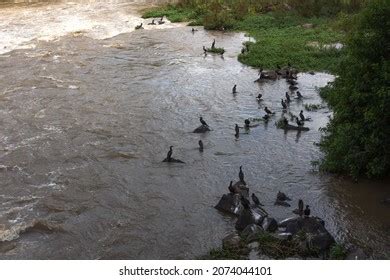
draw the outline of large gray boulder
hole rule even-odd
[[[243,207],[241,204],[240,198],[240,194],[236,194],[231,193],[227,194],[224,194],[218,203],[215,207],[217,209],[224,212],[235,215],[240,215],[243,209]]]

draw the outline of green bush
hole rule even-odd
[[[390,7],[388,0],[379,0],[370,2],[357,18],[357,24],[348,37],[345,57],[342,61],[338,70],[339,75],[335,82],[322,91],[322,96],[325,96],[334,113],[333,117],[327,126],[321,144],[321,148],[325,156],[320,168],[328,171],[346,173],[356,178],[361,175],[372,177],[381,177],[389,174],[390,160],[390,115],[389,111],[390,101],[389,69],[390,43],[390,23],[389,19]]]

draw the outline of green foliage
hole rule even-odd
[[[333,84],[329,86],[320,94],[325,97],[334,112],[334,116],[326,128],[321,144],[321,148],[325,155],[321,168],[328,171],[346,173],[356,178],[361,175],[365,175],[369,177],[381,177],[389,174],[390,160],[390,115],[389,111],[390,101],[389,69],[390,43],[390,23],[389,19],[390,9],[389,1],[385,0],[371,1],[357,18],[357,24],[348,36],[346,51],[346,55],[342,61],[338,70],[339,75]]]
[[[330,256],[329,258],[333,260],[342,260],[346,259],[347,253],[346,249],[341,245],[339,244],[335,244],[330,250]]]
[[[144,18],[158,18],[164,16],[165,16],[172,22],[182,22],[194,20],[197,20],[199,16],[196,11],[193,10],[189,8],[182,8],[175,6],[171,5],[167,5],[167,6],[152,8],[145,11],[142,16]]]
[[[324,45],[336,43],[342,41],[344,37],[342,33],[335,31],[331,28],[328,20],[316,18],[306,19],[293,14],[285,13],[283,17],[278,13],[270,13],[263,15],[249,16],[235,25],[235,29],[246,31],[257,41],[250,50],[239,56],[239,60],[245,64],[255,67],[263,67],[267,69],[275,69],[277,65],[285,65],[289,62],[302,71],[311,70],[322,70],[334,71],[342,54],[342,50],[338,50],[331,48],[320,48]]]

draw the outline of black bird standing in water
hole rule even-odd
[[[211,44],[211,49],[214,49],[215,47],[215,40],[214,38],[212,45]]]
[[[207,50],[205,46],[203,46],[204,55],[205,54],[207,54]]]
[[[301,110],[299,116],[301,120],[301,121],[305,121],[305,118],[303,114],[303,110]]]
[[[283,109],[287,109],[287,105],[283,99],[281,99],[281,104],[283,108]]]
[[[173,146],[170,146],[170,149],[167,154],[167,160],[169,163],[172,159],[173,150]]]
[[[242,170],[242,166],[240,166],[239,177],[240,182],[242,182],[245,186],[246,184],[246,183],[244,179],[244,172]]]
[[[259,93],[256,99],[259,101],[261,100],[262,96],[263,95]]]
[[[285,93],[287,103],[290,103],[291,99],[290,100],[290,96],[287,91],[286,94]]]
[[[299,99],[303,98],[302,93],[301,95],[300,91],[297,91],[297,98]]]
[[[267,114],[272,114],[274,113],[267,108],[269,107],[265,107],[264,110]]]
[[[237,93],[237,85],[234,85],[232,89],[232,93],[235,94]]]
[[[306,205],[306,210],[305,208],[304,213],[305,217],[309,217],[310,215],[311,209],[310,211],[309,205]]]
[[[203,152],[203,144],[202,140],[199,140],[198,145],[199,143],[199,151],[202,152]]]
[[[259,206],[263,206],[260,202],[257,196],[253,193],[252,194],[252,199],[255,204],[255,205]]]
[[[296,118],[296,122],[298,126],[303,126],[303,124],[298,118],[297,116]]]
[[[233,186],[233,181],[230,181],[230,184],[228,188],[231,194],[232,192],[234,195],[235,191],[235,190]]]
[[[235,124],[235,136],[238,137],[239,137],[239,128],[238,124]]]
[[[200,117],[200,120],[201,124],[208,127],[208,124],[204,121],[202,117]]]

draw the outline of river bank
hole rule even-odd
[[[307,18],[300,16],[292,12],[270,12],[268,13],[246,16],[240,20],[229,20],[226,24],[226,30],[243,32],[252,38],[243,48],[241,53],[238,57],[239,61],[247,65],[258,68],[271,69],[276,69],[278,65],[284,65],[290,63],[301,71],[322,71],[335,73],[339,61],[343,53],[341,48],[345,35],[341,29],[336,27],[339,21],[338,19],[334,18],[317,17]],[[143,18],[149,18],[167,16],[167,18],[174,22],[189,22],[188,25],[192,26],[205,24],[205,20],[201,14],[199,14],[195,8],[187,7],[180,7],[173,5],[165,5],[167,6],[156,7],[143,11]],[[211,26],[209,28],[213,29],[215,27]]]
[[[0,237],[0,259],[194,259],[221,245],[221,241],[235,226],[236,221],[213,208],[227,188],[229,181],[237,177],[238,166],[243,165],[248,183],[269,212],[279,221],[291,215],[291,209],[274,205],[276,190],[283,191],[295,199],[310,201],[313,215],[321,217],[332,235],[341,243],[361,244],[381,258],[388,249],[388,208],[379,201],[389,193],[385,187],[363,185],[317,172],[310,163],[322,156],[314,144],[321,138],[318,129],[327,123],[330,112],[325,106],[314,112],[304,112],[314,119],[308,124],[310,131],[304,133],[286,132],[275,127],[273,121],[252,129],[237,140],[234,136],[234,123],[242,124],[246,118],[260,118],[266,105],[281,115],[280,99],[284,96],[287,86],[284,80],[254,83],[259,71],[239,63],[237,57],[246,38],[242,33],[225,33],[202,30],[192,33],[190,27],[171,24],[134,31],[134,26],[144,21],[134,14],[128,17],[110,16],[87,7],[74,4],[67,8],[73,12],[65,13],[52,7],[46,12],[40,10],[40,21],[34,20],[35,9],[26,9],[25,21],[17,22],[15,13],[1,13],[2,23],[11,18],[4,30],[15,42],[24,26],[32,36],[26,43],[36,45],[28,49],[17,48],[0,56],[1,97],[0,108],[2,130],[0,136]],[[307,104],[322,103],[316,90],[334,79],[327,73],[299,73],[299,89],[304,96],[303,103],[293,100],[289,109],[296,114]],[[42,28],[59,15],[63,16],[60,23],[74,20],[74,11],[85,14],[83,33],[76,29],[50,40],[40,40]],[[203,54],[201,45],[210,45],[214,38],[226,51],[225,56]],[[187,163],[179,166],[162,164],[170,145],[174,145],[174,155]],[[191,132],[199,125],[200,114],[214,130],[206,135],[196,135]],[[123,7],[103,3],[111,10],[123,11]],[[238,95],[230,94],[234,82],[238,84]],[[262,105],[255,100],[259,92],[265,96]],[[204,141],[204,153],[198,151],[199,138]],[[113,36],[94,37],[93,34],[117,34]],[[115,33],[95,26],[109,26]]]

